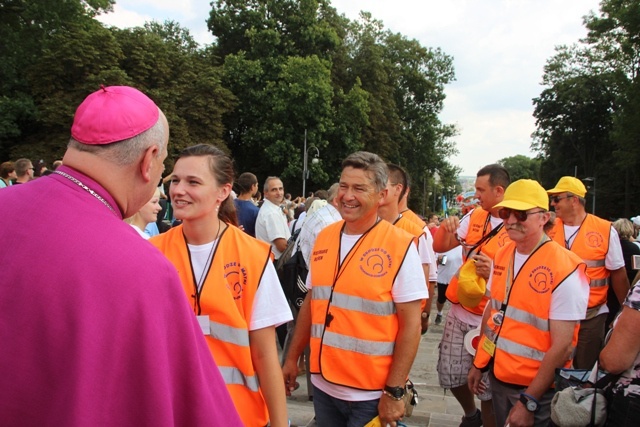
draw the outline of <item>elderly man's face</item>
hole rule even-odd
[[[279,179],[273,179],[268,182],[267,186],[267,190],[264,197],[272,203],[276,205],[280,205],[284,199],[284,190],[282,181]]]

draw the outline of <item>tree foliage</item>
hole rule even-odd
[[[542,157],[542,179],[546,185],[553,185],[561,175],[576,175],[581,178],[596,178],[597,215],[612,218],[635,215],[640,209],[640,177],[636,166],[640,160],[640,129],[638,123],[640,117],[640,75],[640,0],[603,0],[598,14],[592,13],[585,17],[584,22],[589,35],[577,45],[557,47],[555,56],[548,60],[543,79],[545,87],[540,96],[534,99],[536,124],[532,146]]]
[[[517,155],[515,156],[507,157],[498,161],[498,164],[502,165],[509,173],[512,182],[522,179],[527,179],[540,180],[540,159],[532,158],[522,155]]]
[[[405,166],[416,184],[410,201],[419,211],[428,185],[435,185],[432,174],[437,170],[446,185],[453,186],[459,170],[447,160],[456,152],[453,140],[457,129],[440,121],[445,86],[454,79],[452,58],[437,48],[430,48],[384,28],[383,23],[364,11],[355,22],[337,13],[328,0],[213,0],[207,24],[216,41],[212,45],[200,47],[178,22],[150,22],[142,27],[126,29],[108,28],[93,18],[112,9],[115,0],[53,0],[45,2],[6,0],[0,6],[0,89],[0,160],[23,157],[54,159],[63,154],[73,114],[80,101],[101,85],[134,85],[149,95],[164,111],[170,124],[170,159],[185,146],[203,142],[214,143],[233,155],[239,172],[252,171],[262,180],[269,175],[281,175],[290,192],[300,192],[305,131],[310,154],[320,150],[320,162],[310,163],[309,189],[326,188],[339,177],[341,160],[349,154],[362,149],[379,153],[385,160]]]

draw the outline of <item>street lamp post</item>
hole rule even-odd
[[[307,130],[305,129],[304,141],[303,162],[303,176],[302,197],[306,197],[306,181],[309,177],[308,160],[308,150],[315,149],[315,155],[312,159],[312,163],[316,165],[319,161],[320,154],[318,148],[312,145],[307,150]]]
[[[595,176],[593,177],[587,177],[582,179],[583,182],[586,182],[592,191],[592,214],[595,215],[596,199],[596,180]]]
[[[436,205],[437,191],[437,187],[440,181],[440,177],[438,172],[436,170],[433,175],[434,181],[434,192],[433,190],[434,196],[434,203],[433,212],[431,213],[435,213],[436,211]]]

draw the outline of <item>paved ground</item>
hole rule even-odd
[[[402,421],[408,426],[413,427],[421,426],[440,427],[457,427],[460,423],[463,413],[461,408],[450,392],[445,393],[439,385],[436,370],[436,366],[438,355],[438,347],[442,334],[443,327],[432,324],[426,334],[422,336],[420,346],[410,376],[415,385],[420,397],[418,406],[414,409],[413,416]],[[292,425],[303,427],[315,427],[313,404],[307,400],[307,386],[303,376],[298,378],[301,385],[288,400],[288,410]],[[434,311],[429,318],[435,319],[435,302],[433,303]]]

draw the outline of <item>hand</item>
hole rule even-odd
[[[490,274],[492,261],[488,256],[482,253],[479,253],[472,256],[475,262],[476,272],[478,276],[488,280]]]
[[[472,393],[477,395],[483,392],[485,387],[482,383],[482,372],[474,366],[471,367],[468,373],[468,386]]]
[[[299,387],[299,385],[296,380],[298,373],[298,366],[297,361],[292,361],[287,359],[282,367],[283,377],[285,385],[285,391],[287,396],[291,396],[291,393]]]
[[[380,419],[381,425],[387,427],[385,426],[397,427],[397,421],[401,420],[404,415],[405,405],[403,400],[397,401],[383,394],[380,399],[378,407],[378,412]]]
[[[448,233],[455,234],[460,225],[460,221],[458,217],[454,216],[450,216],[441,222],[440,226],[444,228]]]
[[[533,426],[535,421],[533,412],[528,411],[522,403],[523,402],[518,401],[513,407],[510,412],[505,425],[509,425],[511,427],[526,427]]]

